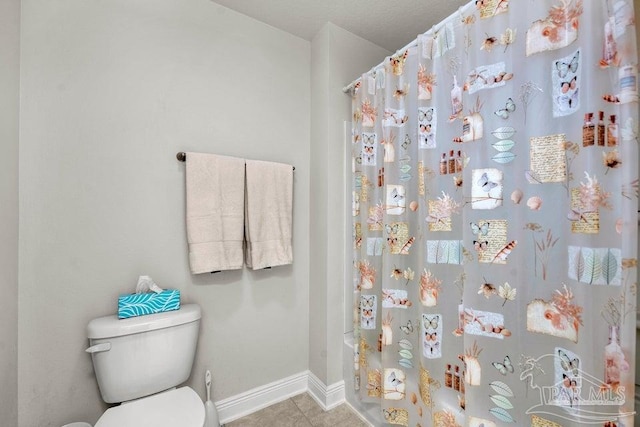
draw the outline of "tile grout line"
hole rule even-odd
[[[293,398],[289,398],[297,409],[303,416],[308,423],[313,426],[312,422],[311,421],[308,417],[306,413],[302,411],[302,410],[298,405]]]

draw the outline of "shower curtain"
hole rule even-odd
[[[356,81],[353,90],[352,165],[354,366],[355,384],[360,400],[378,405],[383,423],[407,426],[633,426],[634,387],[638,181],[638,106],[636,36],[632,0],[478,0],[461,9]]]

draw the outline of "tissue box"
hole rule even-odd
[[[178,310],[180,306],[180,290],[165,290],[160,293],[152,293],[134,294],[120,295],[118,299],[118,317],[121,319],[175,310]]]

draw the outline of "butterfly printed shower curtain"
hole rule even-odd
[[[479,0],[467,6],[356,81],[353,91],[352,167],[354,270],[355,382],[359,397],[380,406],[381,423],[408,426],[629,426],[633,424],[634,390],[638,168],[638,97],[636,41],[632,0]]]

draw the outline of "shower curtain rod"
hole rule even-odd
[[[424,33],[421,34],[425,35],[432,33],[441,29],[444,24],[457,14],[461,14],[474,4],[474,2],[470,2],[465,5],[459,7],[456,11],[452,13],[446,18],[440,22]],[[395,54],[398,54],[410,48],[417,46],[417,37],[406,45],[400,49],[396,50]],[[353,88],[356,83],[361,80],[361,76],[351,82],[348,86],[343,87],[342,91],[345,93],[349,93]],[[384,66],[385,61],[383,61],[370,69],[367,73],[371,73]]]
[[[177,160],[183,162],[187,161],[186,160],[186,153],[184,152],[178,152],[176,155]],[[295,172],[295,166],[292,166],[292,167]]]

